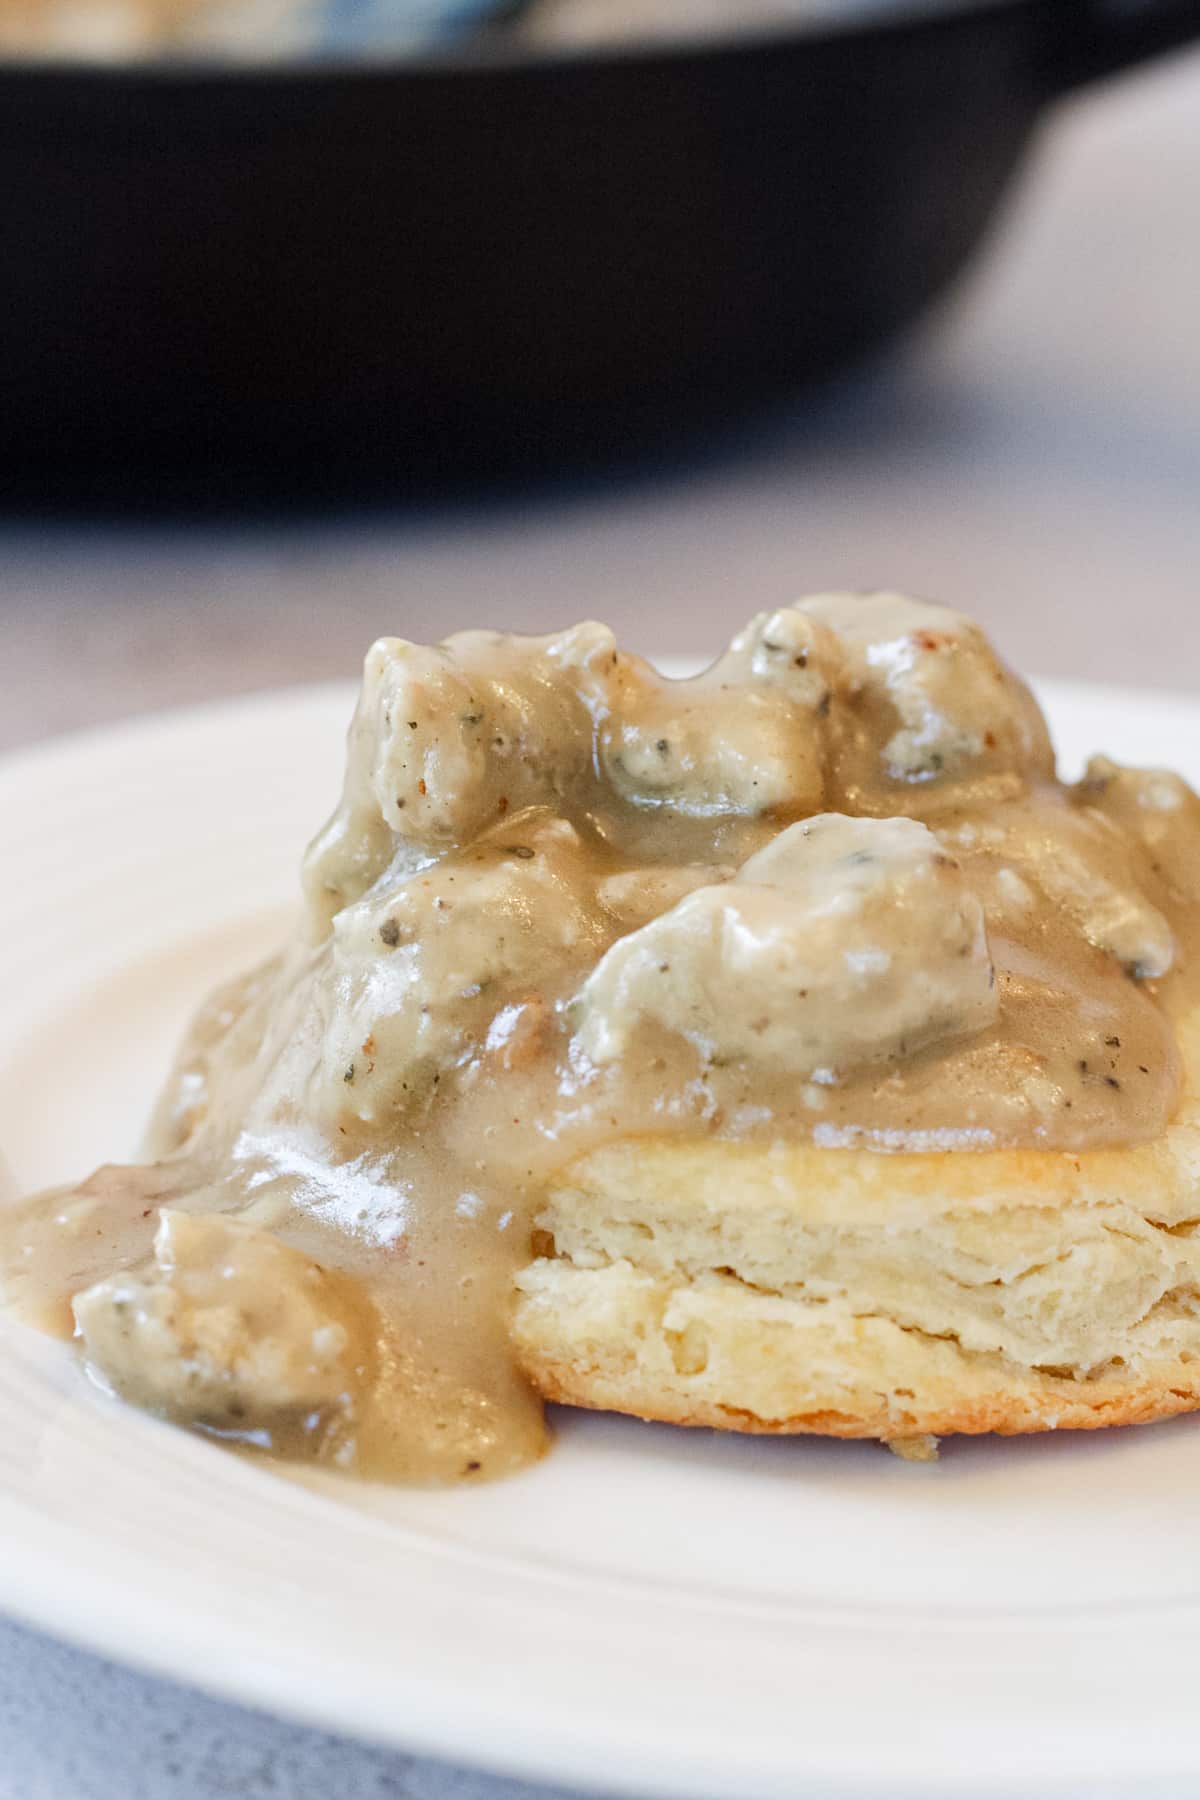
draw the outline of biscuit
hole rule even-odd
[[[1180,1034],[1188,1076],[1184,1098],[1166,1134],[1148,1143],[1076,1152],[1038,1150],[891,1154],[813,1146],[628,1140],[578,1160],[554,1185],[537,1220],[539,1256],[518,1276],[514,1334],[522,1367],[547,1399],[675,1423],[759,1433],[801,1433],[892,1440],[930,1434],[1041,1431],[1150,1421],[1200,1407],[1200,1021],[1197,1015]]]

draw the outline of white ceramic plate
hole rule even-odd
[[[1200,1420],[1089,1436],[953,1443],[936,1467],[905,1466],[874,1446],[739,1440],[596,1417],[559,1415],[559,1447],[543,1466],[503,1485],[451,1493],[374,1489],[328,1478],[292,1482],[118,1406],[87,1387],[65,1348],[7,1324],[0,1328],[0,1607],[75,1641],[228,1696],[420,1752],[596,1788],[689,1796],[792,1796],[814,1784],[839,1794],[899,1790],[1045,1793],[1066,1784],[1200,1777]],[[287,913],[299,850],[337,790],[348,691],[326,687],[177,715],[55,745],[0,764],[0,1142],[22,1187],[65,1178],[130,1149],[185,1012],[215,977],[267,947]],[[1200,778],[1200,706],[1158,696],[1056,689],[1048,696],[1068,762],[1099,745],[1130,760],[1171,762]]]

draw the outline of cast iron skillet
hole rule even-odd
[[[0,67],[0,380],[4,425],[0,469],[11,491],[199,480],[396,482],[625,451],[667,428],[707,423],[848,363],[910,323],[964,264],[1012,176],[1044,107],[1064,92],[1200,34],[1199,0],[983,0],[933,17],[571,56],[476,50],[393,64],[175,68]]]

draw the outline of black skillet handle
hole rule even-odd
[[[1061,93],[1132,67],[1155,56],[1200,39],[1200,0],[1053,0],[1049,11],[1054,23],[1047,55],[1046,71],[1052,91]]]

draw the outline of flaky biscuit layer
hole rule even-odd
[[[894,1439],[929,1433],[1019,1432],[1149,1421],[1200,1405],[1200,1023],[1182,1034],[1189,1089],[1169,1131],[1153,1143],[1087,1152],[944,1151],[903,1154],[785,1145],[627,1141],[581,1159],[557,1182],[539,1217],[539,1257],[519,1275],[515,1334],[522,1365],[547,1398],[667,1421],[748,1431]]]

